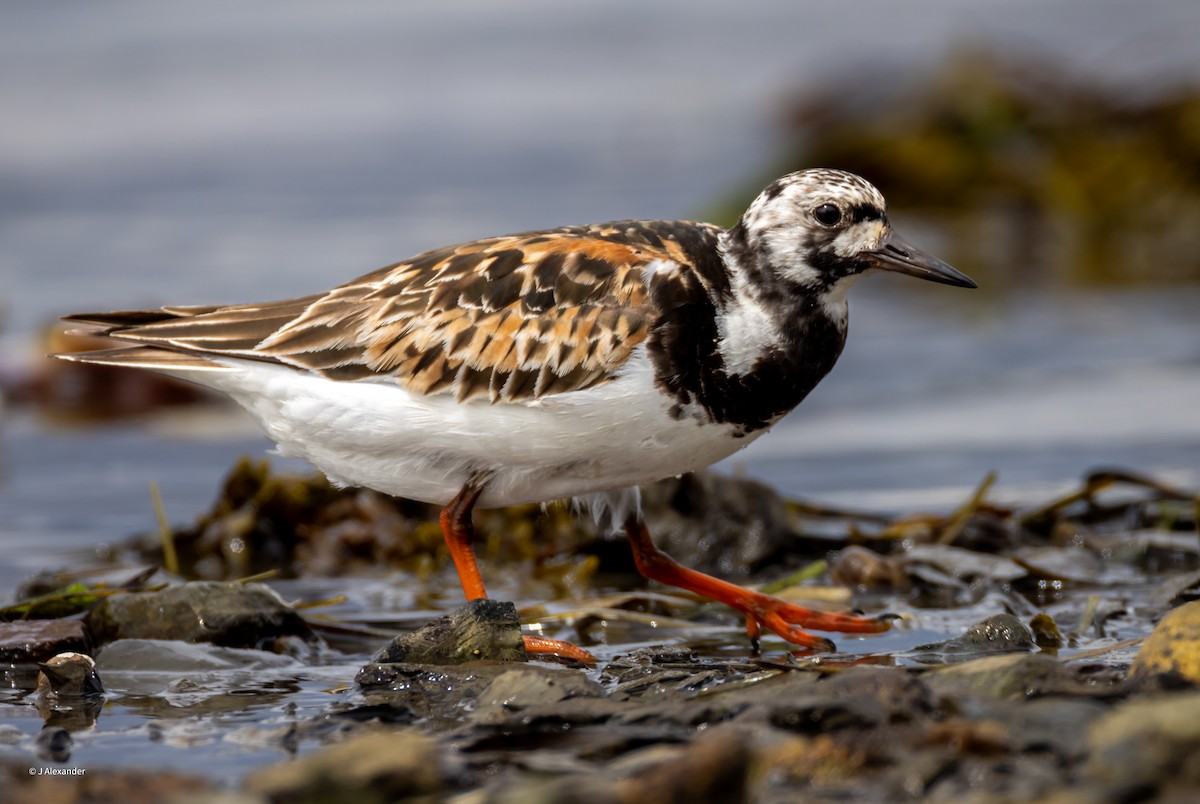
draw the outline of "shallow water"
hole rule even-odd
[[[37,753],[35,741],[44,721],[32,701],[15,690],[0,691],[0,757],[37,766],[54,763],[58,767],[173,770],[202,775],[219,784],[232,786],[259,767],[319,749],[336,720],[329,715],[331,705],[362,703],[350,684],[374,648],[347,646],[300,659],[260,652],[181,643],[125,640],[99,650],[96,663],[108,695],[92,727],[74,730],[70,757],[53,763]],[[913,619],[885,634],[865,636],[838,635],[839,653],[820,657],[827,666],[864,663],[916,667],[936,661],[913,649],[946,639],[1013,603],[1013,596],[996,593],[970,606],[939,610],[917,609],[901,600],[874,601]],[[730,663],[743,668],[753,659],[739,624],[725,618],[723,624],[658,628],[616,624],[600,631],[614,642],[588,646],[600,661],[593,678],[613,659],[639,649],[676,646],[692,648],[708,664]],[[350,601],[320,612],[324,617],[349,620],[365,617],[382,632],[402,630],[433,614],[399,610],[389,626],[387,608],[361,609],[361,603],[394,597],[395,588],[416,580],[399,575],[387,579],[281,582],[275,585],[289,599],[312,599],[334,587],[349,593]],[[1086,638],[1057,654],[1067,658],[1083,649],[1106,646],[1148,632],[1148,623],[1131,616],[1124,623],[1110,623],[1104,638]],[[788,662],[788,648],[775,637],[763,640],[763,658],[770,662]],[[1128,648],[1104,655],[1099,661],[1127,665],[1136,649]],[[1080,595],[1063,597],[1063,606],[1080,607]],[[450,573],[442,573],[439,581],[452,590],[456,582]],[[443,598],[447,609],[459,603],[454,593]],[[508,591],[502,581],[495,591],[502,598]]]

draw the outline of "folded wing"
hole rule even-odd
[[[276,362],[340,381],[393,382],[418,393],[452,393],[458,400],[522,401],[589,387],[610,378],[646,338],[655,313],[647,287],[647,275],[666,266],[673,271],[686,268],[687,256],[671,238],[671,227],[699,225],[626,222],[493,238],[431,251],[372,273],[323,294],[263,304],[197,307],[69,316],[68,320],[96,325],[104,335],[137,346],[66,356],[75,360],[162,369],[223,369],[223,358]]]

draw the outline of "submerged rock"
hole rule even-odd
[[[1034,649],[1035,643],[1033,633],[1013,615],[1004,613],[989,618],[971,627],[961,635],[942,642],[922,645],[913,649],[911,656],[915,659],[929,663],[963,662],[985,655],[1000,653],[1027,652]]]
[[[85,654],[73,652],[64,652],[53,657],[46,662],[41,664],[35,692],[40,696],[51,696],[63,698],[103,696],[104,690],[102,682],[96,670],[96,664],[93,658]]]
[[[42,735],[48,735],[43,739],[63,739],[52,737],[57,729],[68,733],[61,752],[69,753],[69,733],[87,730],[94,726],[104,704],[105,692],[93,658],[84,654],[66,651],[41,664],[32,701],[44,723]]]
[[[293,636],[314,642],[316,638],[302,618],[266,585],[210,582],[194,582],[158,591],[114,595],[103,600],[87,615],[87,622],[97,642],[104,643],[122,639],[160,639],[210,643],[228,647],[269,647],[278,637]]]

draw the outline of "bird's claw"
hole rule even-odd
[[[888,614],[872,617],[849,613],[833,613],[818,611],[765,595],[756,610],[746,612],[746,631],[752,642],[756,642],[762,628],[766,628],[790,643],[820,652],[831,652],[837,649],[835,644],[829,639],[809,633],[804,627],[825,631],[855,633],[876,633],[888,630],[897,615]]]

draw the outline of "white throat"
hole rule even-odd
[[[832,285],[823,295],[821,299],[821,306],[828,317],[840,326],[845,327],[848,319],[848,293],[850,289],[864,274],[856,273],[844,277]]]

